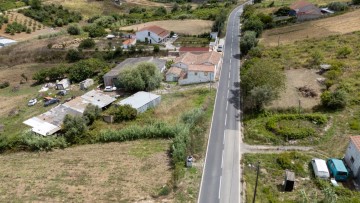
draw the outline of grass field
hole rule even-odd
[[[276,46],[279,44],[288,44],[296,41],[300,41],[306,39],[316,38],[320,38],[332,35],[343,34],[349,33],[360,30],[360,10],[356,10],[351,12],[336,16],[323,19],[305,22],[284,27],[267,30],[262,34],[262,38],[260,40],[261,44],[268,46]]]
[[[203,20],[166,20],[162,21],[156,21],[140,24],[124,27],[119,28],[122,30],[132,30],[136,31],[144,27],[152,25],[156,25],[170,31],[174,31],[175,33],[184,34],[196,35],[208,32],[210,32],[212,27],[213,21]]]
[[[2,183],[0,187],[0,201],[35,202],[70,202],[74,201],[79,202],[120,202],[153,201],[153,196],[157,196],[160,190],[171,179],[170,161],[168,157],[167,152],[170,141],[166,140],[145,140],[133,142],[87,145],[49,152],[31,153],[20,153],[0,155],[1,172],[0,179]]]

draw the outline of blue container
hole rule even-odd
[[[349,173],[342,160],[332,158],[327,160],[327,165],[329,169],[330,173],[335,179],[337,181],[346,181],[349,175]]]

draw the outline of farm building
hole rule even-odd
[[[201,54],[195,54],[188,52],[177,57],[172,65],[174,67],[181,68],[184,73],[180,75],[178,82],[180,85],[193,84],[207,82],[211,81],[215,81],[215,77],[218,70],[221,65],[222,59],[220,53],[213,51],[208,52]],[[171,78],[173,82],[174,77],[171,77],[173,73],[169,70],[170,72],[167,81]]]
[[[32,131],[38,134],[45,136],[51,135],[55,133],[60,130],[64,119],[67,114],[74,116],[81,116],[85,110],[88,105],[90,104],[100,107],[98,108],[103,108],[109,105],[117,99],[104,94],[100,91],[93,90],[83,95],[63,104],[61,104],[42,114],[31,118],[23,122],[25,124],[32,127]]]
[[[349,144],[344,158],[345,162],[352,172],[353,175],[356,179],[356,181],[359,185],[360,183],[360,136],[352,136],[351,135]]]
[[[0,48],[12,45],[17,43],[17,41],[5,38],[0,37]]]
[[[320,9],[316,6],[306,1],[302,0],[295,2],[289,7],[293,10],[289,13],[291,14],[289,15],[296,16],[298,21],[302,21],[315,19],[319,18],[323,15]]]
[[[67,89],[70,85],[70,83],[69,79],[65,78],[60,81],[56,82],[56,89],[59,90],[63,90]]]
[[[161,73],[162,72],[165,70],[166,66],[166,60],[164,60],[152,57],[141,57],[139,58],[129,58],[125,60],[119,64],[103,76],[105,86],[116,86],[117,84],[117,78],[122,69],[126,67],[134,67],[138,64],[144,62],[154,63]]]
[[[87,79],[81,82],[80,83],[80,88],[81,90],[85,90],[94,84],[94,80],[92,79]]]
[[[122,48],[126,49],[130,48],[130,47],[135,45],[136,43],[136,39],[134,38],[130,38],[126,40],[122,43]]]
[[[169,38],[170,34],[170,32],[158,26],[152,25],[154,26],[151,26],[145,27],[136,32],[136,39],[142,42],[147,42],[151,44],[158,44],[164,42]]]
[[[140,91],[129,97],[117,103],[119,105],[124,105],[128,104],[129,105],[133,108],[137,110],[138,113],[142,113],[146,111],[147,109],[152,108],[158,105],[161,101],[161,96],[159,95],[153,94],[148,92]]]
[[[210,51],[209,48],[210,47],[180,47],[179,51],[179,55],[186,54],[184,53],[189,52],[193,54],[201,54],[206,53]]]
[[[329,169],[330,173],[335,179],[337,181],[346,181],[348,177],[348,171],[345,166],[342,160],[332,158],[327,160],[327,165]]]

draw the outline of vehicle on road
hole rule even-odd
[[[28,106],[33,106],[37,103],[37,99],[35,98],[28,101]]]
[[[49,100],[44,103],[44,107],[46,107],[56,103],[59,103],[60,101],[60,100],[56,98],[53,98]]]
[[[223,52],[224,46],[224,39],[220,39],[219,42],[217,49],[217,52]]]
[[[116,91],[116,87],[111,86],[107,86],[104,88],[104,92],[109,92]]]

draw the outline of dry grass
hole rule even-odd
[[[274,101],[270,107],[273,108],[282,108],[297,107],[299,104],[299,99],[301,102],[301,107],[305,109],[310,109],[320,103],[320,96],[314,98],[308,97],[303,97],[297,88],[301,87],[306,86],[312,89],[319,95],[321,95],[321,88],[320,84],[315,79],[321,77],[320,75],[316,74],[316,70],[310,69],[292,69],[285,71],[286,79],[286,87],[285,91],[281,92],[279,99]]]
[[[22,202],[75,202],[117,202],[154,201],[151,196],[158,194],[159,189],[163,186],[170,180],[171,174],[167,152],[169,141],[161,140],[145,140],[122,143],[118,143],[87,145],[49,152],[33,153],[20,153],[4,155],[0,156],[1,171],[0,179],[2,183],[0,187],[0,201],[5,202],[11,201]]]
[[[165,20],[163,21],[156,21],[140,24],[124,27],[120,28],[123,30],[133,30],[135,31],[144,27],[152,25],[156,25],[161,27],[167,30],[174,31],[175,33],[186,34],[194,35],[201,34],[206,32],[210,32],[212,27],[213,21],[203,20]]]
[[[360,10],[357,10],[341,15],[318,20],[306,22],[284,27],[278,28],[273,29],[265,31],[262,35],[261,43],[267,46],[278,46],[278,41],[282,44],[288,44],[293,42],[302,40],[310,38],[317,38],[324,37],[332,35],[343,34],[349,33],[360,30]]]

